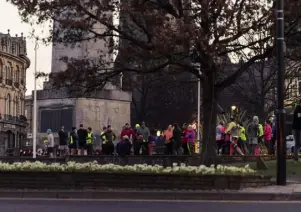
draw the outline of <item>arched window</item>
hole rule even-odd
[[[16,95],[14,102],[15,106],[14,104],[14,116],[18,116],[19,114],[19,100],[17,96]]]
[[[2,83],[3,77],[3,63],[1,59],[0,60],[0,83]]]
[[[5,102],[6,100],[5,105],[5,111],[6,115],[11,115],[11,107],[10,102],[11,104],[11,99],[10,94],[7,94],[6,98]]]
[[[6,79],[12,80],[12,66],[10,63],[7,67],[6,65]]]
[[[10,63],[9,62],[7,67],[6,65],[6,84],[8,85],[12,85],[12,64]]]
[[[6,71],[5,69],[6,73],[6,79],[9,79],[10,71],[8,66],[5,66]]]
[[[19,105],[19,114],[17,115],[24,115],[23,108],[24,110],[24,104],[23,106],[24,102],[23,99],[21,98],[23,97],[21,97],[18,103]]]
[[[10,79],[13,80],[13,75],[14,71],[13,73],[13,67],[11,63],[9,61],[10,74]]]

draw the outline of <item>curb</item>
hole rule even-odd
[[[195,191],[91,191],[47,191],[25,190],[19,190],[17,191],[0,191],[0,198],[35,199],[78,199],[101,200],[115,199],[116,200],[124,200],[128,199],[135,200],[183,200],[187,201],[191,200],[193,201],[197,200],[220,201],[288,201],[294,201],[301,200],[301,193],[250,193],[230,191],[226,191],[220,192],[216,191],[212,192],[208,191],[201,192]]]

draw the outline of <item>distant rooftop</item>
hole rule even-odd
[[[0,31],[0,51],[10,54],[20,57],[25,56],[27,55],[26,40],[26,39],[23,35],[23,33],[19,34],[21,35],[16,34],[13,37],[10,33],[10,30],[8,30],[7,33],[1,33]]]

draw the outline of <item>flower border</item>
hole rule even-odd
[[[33,162],[25,161],[27,162],[16,162],[11,164],[9,163],[0,162],[0,172],[10,171],[29,172],[64,172],[68,173],[73,172],[79,172],[102,173],[112,173],[155,174],[170,174],[193,175],[239,175],[237,176],[246,175],[253,175],[257,173],[256,171],[252,169],[247,165],[244,167],[227,166],[219,165],[215,167],[214,165],[207,167],[203,165],[199,166],[187,166],[184,164],[179,165],[175,163],[170,167],[165,167],[158,165],[153,165],[153,166],[144,164],[128,165],[123,166],[114,164],[104,164],[106,165],[98,164],[96,161],[84,163],[79,163],[71,161],[64,164],[56,163],[47,164],[39,161]]]

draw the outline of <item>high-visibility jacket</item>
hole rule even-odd
[[[110,136],[110,134],[106,134],[106,132],[102,132],[101,135],[102,143],[105,144],[109,142],[113,142],[116,138],[115,134],[113,132],[111,135],[112,136],[110,140],[110,137],[107,136]]]
[[[262,137],[264,134],[264,130],[262,124],[259,124],[259,135],[257,136]]]
[[[87,135],[87,139],[86,140],[87,144],[92,144],[93,140],[93,133],[92,132],[88,132]]]
[[[239,132],[239,136],[242,141],[246,141],[247,140],[246,137],[246,131],[244,127],[240,126]]]
[[[70,137],[70,144],[72,145],[74,143],[72,134]]]
[[[100,136],[102,140],[102,143],[105,144],[107,143],[107,140],[105,135],[105,131],[103,131]]]

